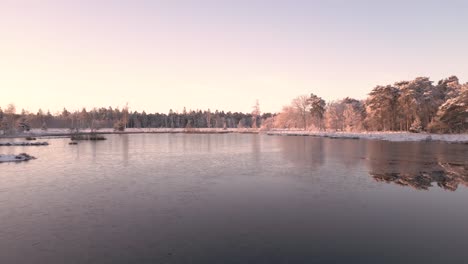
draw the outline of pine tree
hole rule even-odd
[[[256,103],[253,107],[252,116],[252,128],[257,128],[258,126],[257,127],[258,120],[261,114],[260,109],[259,101],[257,98]]]
[[[367,127],[371,130],[395,130],[396,126],[397,110],[397,104],[399,96],[399,90],[391,85],[385,86],[377,86],[369,93],[369,97],[366,101],[366,111],[367,117],[366,121]]]
[[[461,133],[468,132],[468,83],[461,87],[461,92],[457,97],[449,99],[440,107],[437,113],[435,120],[431,125],[431,131],[435,132],[456,133]]]
[[[315,126],[321,131],[323,126],[322,122],[324,117],[325,109],[325,101],[320,97],[314,94],[311,94],[309,99],[308,100],[308,101],[310,105],[310,112],[312,116],[314,119]]]

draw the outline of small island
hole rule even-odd
[[[0,155],[0,163],[9,162],[17,162],[28,161],[36,158],[26,153],[20,153],[22,154],[14,155]]]

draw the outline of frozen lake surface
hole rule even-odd
[[[137,134],[133,135],[107,135],[108,140],[97,142],[82,141],[77,145],[68,145],[69,139],[48,139],[50,146],[0,146],[0,154],[16,154],[25,152],[39,159],[22,163],[0,163],[0,263],[464,263],[468,257],[468,145],[436,142],[396,142],[308,137],[290,137],[244,134]]]

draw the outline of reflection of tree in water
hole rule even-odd
[[[380,182],[393,183],[403,186],[409,186],[419,190],[428,190],[435,183],[440,187],[447,190],[455,191],[461,183],[468,187],[468,163],[462,159],[467,150],[460,146],[445,144],[415,143],[411,143],[369,142],[367,150],[368,150],[366,159],[369,161],[370,171],[370,175],[376,180]]]
[[[404,186],[409,186],[419,190],[427,190],[432,187],[432,183],[437,183],[438,186],[447,190],[455,191],[460,183],[468,187],[468,165],[456,163],[439,163],[437,164],[432,164],[429,168],[417,173],[405,173],[395,172],[379,173],[371,172],[371,174],[375,180],[389,183],[393,183]]]
[[[123,158],[122,157],[123,164],[126,168],[128,166],[129,162],[129,135],[119,135],[119,136],[121,139],[122,148],[122,152]]]
[[[365,141],[360,140],[348,139],[324,139],[324,148],[327,155],[327,161],[335,161],[339,164],[343,165],[349,169],[360,165],[360,158],[364,156],[366,151],[365,146]]]
[[[319,138],[305,137],[277,137],[278,141],[281,152],[286,160],[290,161],[297,165],[304,166],[318,167],[323,165],[325,160],[325,152],[323,143],[323,139]]]

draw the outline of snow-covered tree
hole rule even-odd
[[[450,76],[450,77],[440,80],[436,86],[440,92],[440,94],[444,102],[447,100],[457,97],[460,93],[461,91],[461,87],[462,87],[457,76]]]
[[[325,121],[327,128],[335,130],[350,131],[360,131],[362,128],[362,124],[365,113],[363,103],[355,99],[354,99],[348,97],[341,100],[332,102],[327,104],[325,115]]]
[[[3,113],[3,117],[0,124],[0,130],[2,130],[4,134],[11,134],[15,133],[16,115],[16,108],[14,104],[9,104]]]
[[[206,113],[206,119],[207,127],[210,128],[211,126],[211,120],[212,116],[211,118],[211,112],[209,108]],[[185,108],[184,109],[185,111]]]
[[[431,129],[433,132],[458,133],[468,132],[468,83],[461,87],[461,91],[457,97],[449,99],[442,105],[440,107],[437,113],[437,115],[434,121],[431,125]]]
[[[264,120],[262,123],[261,128],[261,130],[266,130],[266,131],[270,130],[275,127],[276,116],[272,116],[265,119]]]
[[[344,128],[343,111],[344,113],[344,104],[340,101],[334,101],[329,103],[328,103],[326,107],[325,118],[326,127],[329,129],[336,130],[343,130]]]
[[[365,121],[367,126],[369,130],[396,130],[397,104],[399,96],[399,91],[397,88],[390,85],[386,86],[377,86],[369,93],[369,97],[366,101],[366,113],[367,117]]]
[[[294,110],[293,113],[296,113],[300,118],[301,124],[300,122],[300,127],[301,127],[305,130],[307,129],[308,125],[308,120],[310,116],[310,106],[309,97],[306,95],[301,95],[293,100],[291,105]]]
[[[418,133],[422,131],[422,123],[418,115],[414,120],[409,129],[410,132]]]
[[[323,120],[325,112],[325,108],[326,104],[324,100],[320,97],[314,94],[311,94],[308,100],[310,107],[309,109],[314,121],[314,125],[320,130],[322,130],[323,126]]]
[[[426,77],[419,77],[414,80],[410,81],[399,82],[395,84],[399,89],[399,94],[398,103],[399,109],[402,113],[404,129],[408,131],[415,120],[419,118],[423,129],[430,122],[431,114],[431,107],[428,107],[428,101],[432,100],[434,88],[431,81]]]
[[[303,127],[303,118],[300,112],[295,107],[291,106],[284,106],[280,114],[278,114],[275,118],[274,123],[274,127],[281,128],[296,128]]]
[[[364,107],[362,102],[354,99],[349,98],[345,98],[343,101],[344,107],[343,113],[343,117],[344,129],[347,131],[361,131],[363,127],[363,121],[365,114],[365,112]]]
[[[243,118],[241,119],[240,119],[238,123],[237,128],[245,128],[245,119]]]
[[[256,103],[253,107],[252,116],[252,128],[257,128],[258,126],[258,120],[261,114],[259,102],[258,98],[256,101]]]

